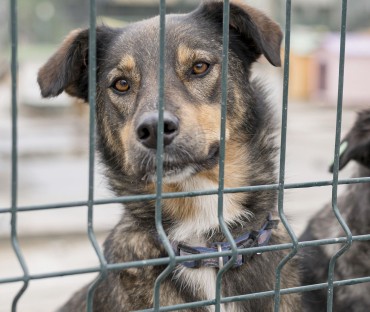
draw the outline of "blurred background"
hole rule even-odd
[[[18,122],[19,141],[18,206],[25,206],[86,200],[88,192],[88,106],[64,95],[52,100],[42,100],[36,80],[38,69],[48,58],[72,29],[88,27],[88,0],[18,0],[19,51],[18,98],[19,117]],[[334,149],[336,107],[338,78],[341,0],[293,0],[292,21],[286,178],[287,183],[332,179],[327,169],[332,161]],[[98,260],[87,238],[87,207],[82,207],[68,208],[18,213],[18,230],[21,249],[31,274],[45,273],[94,266],[98,265]],[[356,111],[369,107],[370,97],[368,74],[370,70],[370,0],[358,0],[348,3],[348,24],[342,135],[350,128],[356,116]],[[0,1],[0,208],[9,208],[11,200],[11,122],[9,1]],[[94,274],[57,278],[33,280],[19,302],[18,311],[33,312],[52,311],[60,305],[78,288],[94,278]],[[158,14],[158,0],[97,0],[98,22],[113,26],[123,26],[128,23]],[[287,190],[285,194],[285,207],[297,235],[301,233],[308,220],[325,203],[331,199],[331,187]],[[0,278],[21,276],[22,272],[10,243],[10,213],[1,213],[0,218]],[[254,68],[254,75],[260,78],[271,90],[271,101],[276,102],[277,119],[280,120],[283,68],[273,68],[262,57]],[[94,207],[94,225],[99,242],[103,241],[109,230],[119,219],[122,209],[118,204]],[[250,4],[261,9],[280,23],[283,29],[285,25],[285,0],[249,0]],[[12,299],[22,285],[21,283],[0,284],[0,312],[10,311]],[[186,12],[196,7],[200,1],[167,0],[167,12]],[[108,198],[112,195],[108,191],[97,160],[95,183],[95,198]],[[342,179],[351,176],[351,165],[339,174]]]

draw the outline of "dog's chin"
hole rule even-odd
[[[174,160],[169,163],[163,162],[162,182],[166,184],[171,184],[180,183],[184,181],[194,175],[200,172],[212,169],[218,164],[219,154],[219,149],[218,145],[211,148],[207,156],[201,160],[185,162],[183,159],[177,163]],[[150,183],[157,182],[157,177],[156,166],[154,165],[151,169],[147,168],[147,172],[141,172],[141,179],[145,181]]]
[[[184,168],[180,168],[169,170],[164,170],[163,173],[162,178],[162,182],[166,184],[175,184],[180,183],[184,181],[196,173],[196,169],[191,166],[188,166]],[[156,174],[152,174],[148,177],[150,181],[151,182],[157,182],[157,176]]]

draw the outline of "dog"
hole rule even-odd
[[[353,127],[341,142],[341,152],[339,160],[339,169],[344,168],[350,160],[355,160],[358,165],[355,177],[370,177],[370,110],[364,110],[358,114],[358,117]],[[370,234],[370,183],[348,184],[345,193],[339,197],[337,204],[345,221],[354,235]],[[328,267],[330,259],[340,247],[336,245],[324,245],[315,247],[306,248],[302,249],[302,284],[306,285],[326,282],[328,277]],[[370,245],[368,241],[355,241],[350,249],[339,258],[335,266],[334,279],[339,280],[370,276],[370,264],[369,260],[370,250]],[[370,283],[334,288],[333,311],[340,312],[345,311],[364,312],[369,310],[370,304]],[[314,240],[324,238],[346,236],[332,212],[331,203],[324,206],[321,211],[311,219],[300,239],[302,241]],[[327,293],[325,289],[303,293],[303,299],[304,311],[326,311]],[[333,165],[329,170],[333,172]]]
[[[192,13],[166,16],[165,80],[163,124],[163,192],[184,192],[217,189],[219,181],[223,1],[205,1]],[[110,187],[117,196],[151,194],[156,192],[156,157],[159,96],[158,92],[159,18],[155,17],[118,29],[100,26],[96,29],[97,43],[97,93],[96,104],[97,148],[105,165]],[[276,183],[276,163],[275,124],[271,107],[260,83],[251,79],[251,66],[262,54],[273,66],[281,66],[280,49],[282,34],[280,27],[264,14],[240,1],[232,1],[230,5],[230,32],[226,128],[225,177],[224,184],[226,188]],[[231,250],[220,228],[217,215],[218,195],[203,195],[191,197],[162,199],[163,227],[177,255],[185,255],[206,251]],[[276,216],[276,190],[225,194],[223,204],[225,221],[239,248],[281,243],[290,241],[284,227],[273,220]],[[167,253],[157,233],[155,225],[155,201],[125,203],[123,217],[104,242],[104,255],[109,264],[167,257]],[[88,30],[77,30],[70,33],[59,49],[39,71],[38,80],[43,97],[55,97],[63,91],[88,102]],[[166,265],[135,268],[118,271],[109,271],[96,289],[93,300],[94,311],[130,311],[153,307],[153,284]],[[216,258],[180,263],[160,285],[160,305],[165,306],[216,298],[216,273],[231,257]],[[274,290],[276,267],[289,251],[285,250],[250,256],[238,255],[237,260],[222,277],[222,296],[231,296]],[[273,297],[222,304],[223,312],[254,311],[273,311]],[[290,261],[282,271],[281,288],[297,287],[299,279],[296,261]],[[75,294],[59,311],[83,311],[86,307],[87,286]],[[295,294],[281,296],[281,312],[299,311],[300,296]],[[188,311],[214,311],[213,306],[183,310]]]

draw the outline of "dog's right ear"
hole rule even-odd
[[[75,30],[70,33],[57,51],[38,72],[38,81],[41,91],[41,95],[44,97],[54,97],[65,91],[71,95],[82,99],[87,100],[88,76],[87,70],[88,40],[88,29],[83,30]]]
[[[88,57],[89,33],[88,29],[78,29],[71,32],[66,38],[60,47],[56,52],[39,71],[38,76],[38,81],[41,91],[42,97],[53,97],[57,96],[64,91],[70,95],[87,101],[88,97]],[[102,53],[107,50],[107,46],[114,35],[116,30],[105,26],[99,26],[96,30],[97,56],[97,67]]]
[[[359,113],[356,122],[350,131],[342,141],[340,151],[339,165],[339,169],[345,167],[350,160],[354,160],[366,167],[370,168],[370,110]],[[333,172],[333,165],[330,166],[330,172]]]

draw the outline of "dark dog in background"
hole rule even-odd
[[[166,15],[164,143],[163,168],[163,192],[170,192],[218,189],[218,174],[220,122],[223,2],[219,1],[206,1],[188,15]],[[96,108],[98,147],[112,190],[119,196],[155,193],[158,100],[159,17],[129,25],[122,29],[113,29],[103,26],[97,28],[97,95]],[[259,83],[250,79],[252,64],[263,54],[273,66],[280,66],[280,48],[282,34],[279,26],[263,14],[239,1],[232,1],[230,8],[230,30],[228,94],[226,132],[225,188],[276,183],[274,124],[271,108]],[[162,201],[163,226],[177,254],[197,253],[201,248],[213,251],[230,249],[218,224],[216,195],[167,199]],[[224,218],[240,248],[289,242],[285,230],[270,218],[276,215],[276,191],[260,191],[251,193],[224,194]],[[154,201],[127,203],[121,220],[104,243],[104,253],[109,264],[164,257],[168,256],[156,233]],[[88,97],[88,30],[76,30],[70,34],[60,48],[40,70],[38,79],[43,97],[58,96],[62,91],[87,101]],[[129,311],[153,307],[153,283],[166,266],[147,266],[119,271],[110,271],[96,290],[93,303],[95,311]],[[162,306],[215,298],[217,271],[230,258],[222,257],[180,264],[161,284],[160,301]],[[239,256],[233,268],[225,273],[222,280],[222,296],[232,296],[274,289],[276,267],[288,251],[276,251],[253,256]],[[273,311],[273,297],[225,304],[221,307],[223,312],[254,311]],[[296,263],[291,260],[282,271],[281,288],[297,286],[299,282]],[[83,311],[86,306],[87,286],[73,296],[61,311]],[[298,294],[282,295],[280,311],[300,311],[300,298]],[[215,307],[201,307],[185,311],[213,311]]]
[[[355,160],[359,165],[355,177],[370,177],[370,109],[360,113],[354,126],[342,141],[339,169],[343,168],[350,160]],[[346,192],[338,198],[338,207],[353,235],[370,234],[370,183],[361,183],[347,186]],[[370,241],[354,242],[349,251],[342,255],[337,262],[335,269],[335,280],[339,280],[370,276]],[[338,249],[338,245],[325,245],[325,246],[305,248],[302,250],[303,256],[303,285],[326,282],[328,275],[328,266],[330,259]],[[361,312],[370,311],[370,283],[355,285],[335,288],[333,311],[338,312],[346,311]],[[309,223],[307,228],[300,238],[301,241],[313,240],[324,238],[340,237],[345,235],[331,209],[331,204],[327,204]],[[313,312],[326,311],[326,289],[303,293],[304,310]]]

